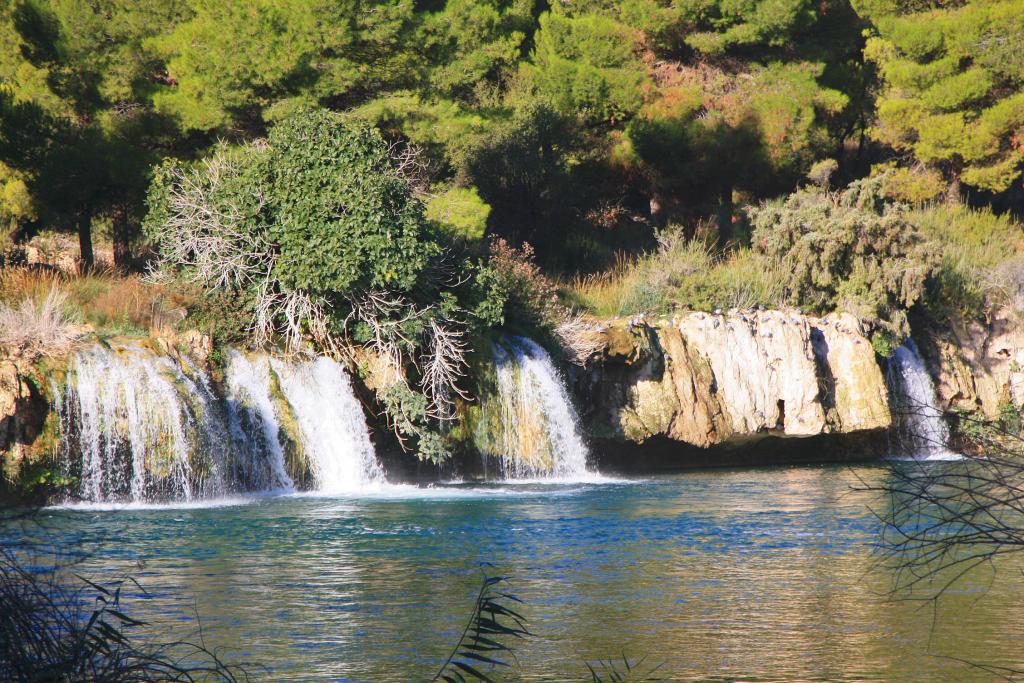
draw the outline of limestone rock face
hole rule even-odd
[[[891,423],[886,384],[872,348],[852,315],[832,315],[819,320],[783,310],[720,314],[693,313],[649,324],[612,323],[604,330],[608,343],[602,358],[576,373],[574,383],[595,436],[638,443],[659,436],[701,447],[747,441],[765,436],[799,436],[887,429]]]
[[[26,446],[34,441],[40,434],[48,412],[48,405],[28,379],[27,374],[21,366],[16,358],[0,353],[0,478],[14,479]]]
[[[871,345],[860,333],[860,323],[855,316],[848,314],[833,314],[811,322],[812,341],[818,361],[819,376],[823,379],[822,402],[827,409],[827,419],[832,432],[850,432],[888,428],[892,424],[886,382]]]
[[[925,350],[933,367],[937,370],[936,389],[943,408],[978,411],[988,418],[996,418],[1003,407],[1011,404],[1019,410],[1024,406],[1024,322],[1020,315],[1007,308],[995,311],[990,322],[984,325],[975,321],[955,325],[932,338]]]

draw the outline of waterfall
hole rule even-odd
[[[241,492],[315,489],[326,492],[353,491],[384,482],[384,474],[376,459],[362,410],[344,368],[330,359],[288,360],[263,354],[247,355],[230,350],[222,391],[200,367],[187,358],[162,355],[137,345],[128,344],[114,348],[97,344],[74,355],[64,384],[53,386],[54,408],[61,424],[60,457],[66,473],[76,481],[73,496],[92,502],[122,502],[189,501]]]
[[[544,349],[529,339],[511,336],[504,344],[494,346],[500,416],[500,433],[496,446],[505,478],[572,478],[586,475],[588,451],[579,433],[577,418],[564,385],[550,357]]]
[[[360,403],[356,398],[350,381],[343,367],[329,358],[321,357],[311,361],[293,363],[272,357],[271,366],[279,379],[281,390],[292,410],[300,431],[304,448],[320,490],[327,492],[353,491],[384,482],[384,474],[376,458]]]
[[[78,496],[91,501],[139,501],[157,499],[187,499],[224,493],[224,430],[216,426],[217,410],[211,396],[176,362],[133,345],[115,349],[98,345],[77,354],[70,368],[66,384],[55,405],[63,431],[61,451],[67,471],[79,480]]]
[[[936,459],[947,459],[953,455],[948,447],[949,431],[940,409],[931,377],[914,341],[908,338],[905,343],[896,349],[888,365],[887,379],[894,398],[895,418],[902,448],[906,450],[905,454],[921,460]]]
[[[284,450],[280,438],[279,416],[275,410],[271,395],[271,374],[269,358],[261,354],[252,359],[235,350],[231,350],[226,373],[228,408],[231,433],[236,442],[239,455],[238,466],[242,477],[249,482],[258,490],[293,490],[295,486],[294,480],[287,474]]]

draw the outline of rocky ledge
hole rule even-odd
[[[785,311],[730,312],[726,314],[691,313],[656,322],[620,321],[605,324],[601,331],[603,347],[586,366],[574,371],[572,379],[589,432],[599,440],[624,447],[646,443],[695,447],[744,446],[768,437],[811,437],[834,434],[883,434],[892,424],[885,378],[859,320],[849,314],[834,314],[819,319]]]

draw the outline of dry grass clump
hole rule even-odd
[[[81,329],[77,324],[77,318],[67,307],[68,294],[54,285],[41,301],[32,297],[24,298],[17,307],[0,303],[0,346],[26,357],[32,358],[48,355],[62,355],[70,352],[82,335]]]
[[[590,358],[604,348],[605,340],[599,325],[594,321],[579,312],[567,312],[563,320],[555,327],[554,332],[561,344],[567,358],[571,362],[581,366],[585,365]]]

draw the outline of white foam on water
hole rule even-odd
[[[266,498],[266,496],[252,495],[250,496],[235,496],[231,497],[202,499],[186,501],[148,502],[141,501],[120,503],[114,502],[102,502],[82,501],[58,503],[44,508],[46,510],[60,510],[86,512],[114,512],[137,511],[182,510],[208,509],[248,505]]]

